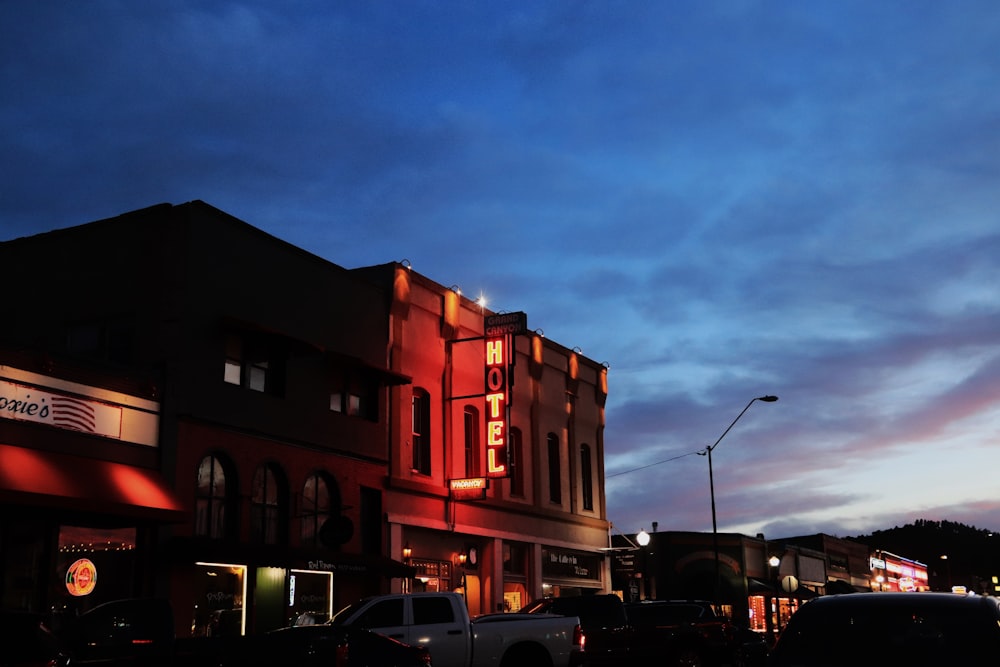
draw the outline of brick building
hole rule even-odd
[[[12,286],[4,300],[5,323],[0,339],[0,550],[0,599],[5,607],[78,611],[110,598],[132,595],[167,595],[174,604],[177,628],[196,634],[250,632],[279,627],[300,611],[328,611],[359,596],[412,586],[436,585],[466,590],[472,608],[490,609],[549,590],[606,587],[607,574],[599,549],[606,537],[603,485],[603,404],[606,392],[606,369],[561,346],[532,336],[519,336],[511,431],[520,438],[517,485],[496,479],[483,501],[458,502],[450,497],[451,479],[475,474],[485,455],[464,448],[484,444],[483,402],[470,414],[454,388],[469,383],[482,395],[482,348],[459,340],[482,335],[482,316],[468,301],[398,264],[351,271],[273,237],[200,201],[179,205],[161,205],[88,224],[0,243],[0,257]],[[87,418],[75,424],[40,418],[41,402],[71,404]],[[414,414],[426,437],[414,452]]]

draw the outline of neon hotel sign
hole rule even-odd
[[[526,332],[526,314],[521,312],[484,317],[485,359],[485,385],[487,478],[502,478],[510,476],[509,446],[508,442],[510,409],[514,364],[514,336]]]

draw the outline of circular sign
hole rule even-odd
[[[781,581],[781,586],[784,591],[788,593],[794,593],[798,588],[798,581],[796,577],[790,575],[784,577]]]
[[[66,575],[66,585],[70,594],[74,596],[86,596],[93,592],[96,585],[97,574],[96,567],[92,561],[86,558],[75,561],[68,569]]]

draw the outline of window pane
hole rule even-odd
[[[227,359],[225,363],[224,380],[225,382],[237,385],[241,385],[241,366],[238,360]]]
[[[558,503],[562,503],[561,492],[561,479],[560,448],[558,438],[551,433],[548,437],[548,458],[550,501]]]
[[[267,368],[267,362],[261,362],[248,367],[249,376],[248,381],[248,388],[253,390],[262,392],[266,390]]]

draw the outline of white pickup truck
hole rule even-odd
[[[425,646],[430,652],[433,667],[575,667],[583,663],[584,640],[578,618],[544,614],[490,614],[470,619],[464,599],[458,593],[439,592],[374,596],[359,601],[336,613],[330,623],[366,628],[408,644]]]

